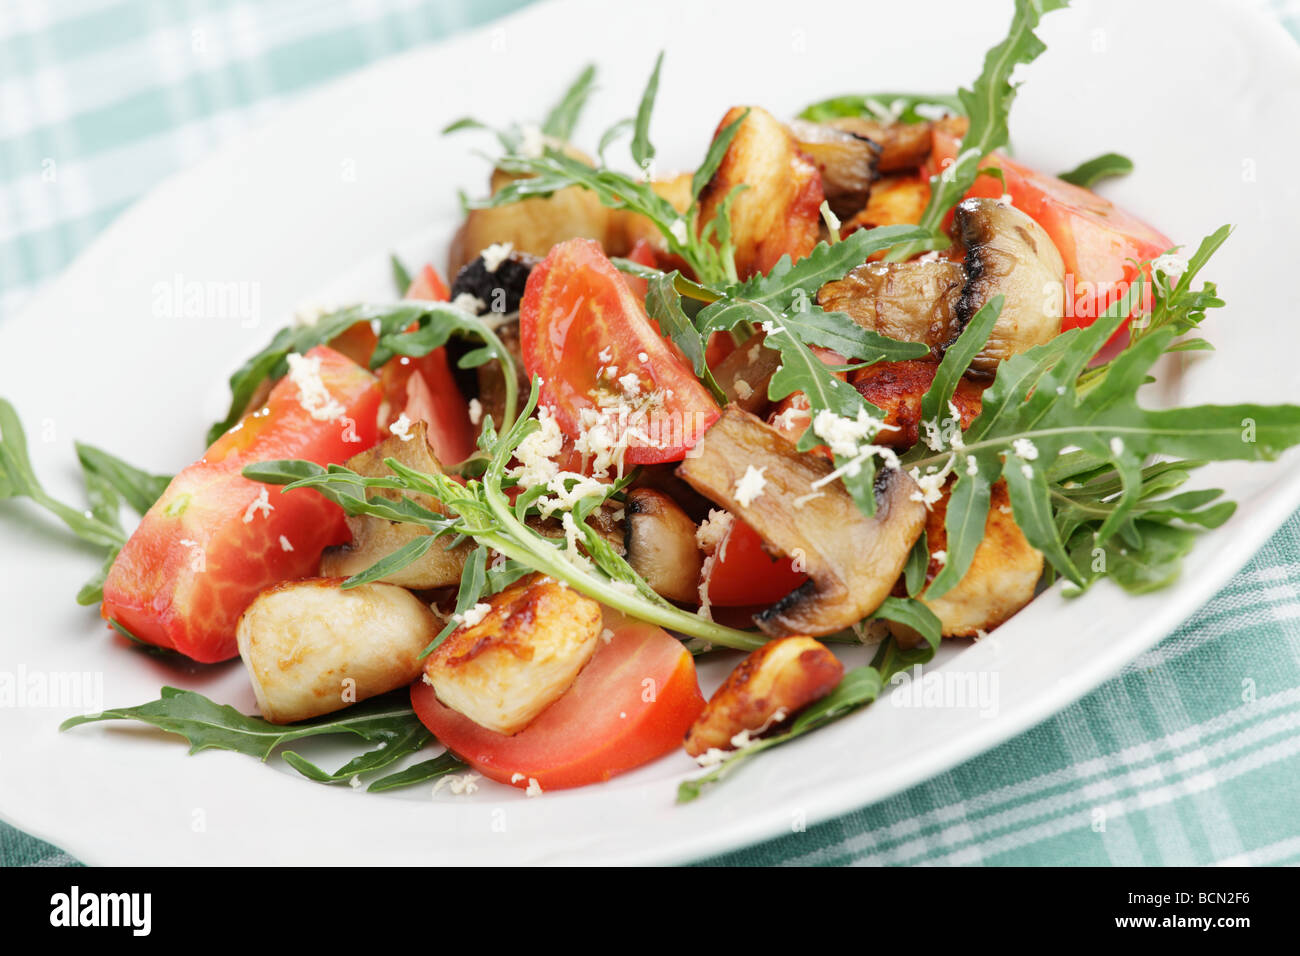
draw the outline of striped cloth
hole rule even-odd
[[[1300,863],[1300,519],[1288,522],[1239,575],[1178,631],[1089,696],[1015,739],[915,788],[845,816],[708,862],[739,865],[885,863],[1034,864],[1221,864]],[[282,108],[294,96],[383,57],[505,14],[528,0],[271,0],[255,4],[244,0],[60,0],[6,0],[0,7],[0,321],[11,315],[125,208],[163,178]],[[63,851],[0,824],[0,865],[63,865],[75,862]],[[1300,36],[1299,0],[1259,0]]]

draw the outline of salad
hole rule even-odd
[[[393,263],[397,299],[300,316],[230,375],[230,411],[210,429],[205,456],[172,476],[151,475],[92,445],[77,445],[89,507],[54,500],[34,475],[14,407],[0,399],[0,498],[28,497],[106,555],[77,597],[136,649],[211,664],[241,658],[258,701],[259,717],[170,686],[156,700],[65,721],[138,720],[185,737],[192,746],[279,757],[310,780],[380,791],[423,783],[462,794],[483,777],[535,794],[596,783],[684,748],[701,769],[680,783],[678,800],[694,799],[753,757],[871,704],[894,677],[931,658],[943,639],[980,639],[1054,584],[1076,595],[1104,576],[1133,593],[1169,585],[1200,533],[1233,515],[1220,490],[1182,487],[1206,461],[1268,459],[1300,441],[1300,407],[1248,405],[1145,409],[1137,395],[1167,353],[1210,349],[1198,326],[1222,302],[1200,272],[1231,231],[1227,225],[1185,248],[1090,190],[1133,164],[1111,152],[1054,176],[1007,156],[1013,70],[1045,51],[1033,30],[1062,1],[1018,0],[1008,36],[988,53],[980,77],[955,94],[844,95],[813,104],[788,122],[753,104],[723,115],[695,170],[663,176],[649,132],[664,58],[660,54],[634,116],[603,132],[592,155],[573,143],[596,73],[586,67],[541,122],[494,129],[467,117],[446,131],[496,138],[488,195],[469,199],[444,270]],[[354,741],[358,754],[331,771],[291,750],[292,741],[320,735]],[[695,668],[703,656],[731,655],[731,674],[706,701]],[[635,172],[605,160],[626,138]],[[871,663],[847,668],[840,657],[866,644]],[[123,504],[142,516],[130,534],[120,520]]]

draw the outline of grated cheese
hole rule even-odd
[[[333,421],[343,416],[346,410],[329,392],[321,377],[321,360],[319,356],[308,356],[292,353],[287,356],[289,380],[298,388],[298,403],[316,421]]]
[[[499,267],[513,252],[513,244],[509,242],[491,244],[480,253],[483,260],[486,271],[490,273],[495,273]]]
[[[390,432],[404,442],[409,441],[414,437],[410,430],[413,424],[404,412],[390,426]]]
[[[764,474],[766,466],[757,469],[747,464],[745,473],[737,483],[734,492],[737,502],[743,506],[749,506],[758,496],[762,494],[767,483]]]
[[[248,506],[243,516],[243,523],[251,523],[256,515],[260,513],[265,517],[269,517],[270,513],[274,510],[274,506],[270,504],[267,490],[264,486],[259,492],[257,496]]]

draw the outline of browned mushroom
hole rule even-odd
[[[416,538],[431,533],[418,525],[358,514],[346,519],[352,538],[351,543],[326,550],[322,555],[321,575],[331,577],[349,577],[365,570]],[[391,477],[392,473],[383,461],[391,457],[414,469],[433,474],[442,474],[442,468],[429,447],[423,421],[411,425],[408,441],[395,435],[348,460],[347,467],[366,477]],[[434,544],[423,556],[412,563],[381,578],[385,582],[410,588],[427,589],[458,584],[470,546],[467,541],[448,549],[449,537]],[[441,504],[430,496],[408,493],[412,501],[432,511],[442,512]],[[394,501],[407,493],[386,489],[371,493]]]
[[[878,167],[879,173],[891,173],[915,169],[928,159],[932,148],[934,129],[939,129],[959,139],[966,135],[968,124],[967,118],[954,116],[931,122],[909,123],[882,123],[858,117],[839,118],[829,121],[827,125],[871,140],[879,145],[881,152]]]
[[[655,592],[671,600],[685,603],[697,601],[702,559],[695,537],[697,526],[674,500],[662,492],[647,488],[636,488],[628,491],[625,503],[625,548],[627,561]]]
[[[925,507],[911,495],[919,489],[902,470],[883,468],[876,480],[877,513],[869,518],[860,511],[841,482],[828,478],[834,466],[822,456],[801,454],[787,438],[751,414],[729,405],[679,468],[679,474],[697,490],[752,526],[772,554],[802,560],[810,580],[755,617],[759,627],[772,636],[832,634],[852,625],[876,609],[888,595],[925,523]]]
[[[799,146],[814,162],[821,174],[824,196],[831,210],[839,217],[846,218],[854,214],[866,204],[872,183],[876,177],[876,167],[881,148],[868,138],[827,125],[796,119],[788,125]]]
[[[955,306],[966,280],[963,264],[943,259],[921,259],[903,263],[870,262],[857,267],[842,279],[828,283],[819,290],[818,303],[824,310],[844,312],[860,325],[896,340],[922,343],[930,347],[937,358],[961,328],[955,316]]]
[[[953,310],[959,328],[964,328],[977,311],[997,294],[1005,298],[1000,314],[983,350],[971,364],[972,371],[991,376],[1001,361],[1059,335],[1064,309],[1064,261],[1048,234],[1032,219],[1006,201],[972,198],[958,204],[953,225],[966,250],[965,269],[967,279]]]

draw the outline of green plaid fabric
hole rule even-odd
[[[1266,864],[1300,861],[1300,521],[1291,519],[1241,573],[1178,631],[1089,696],[1012,741],[902,794],[823,824],[707,862],[732,865],[951,864]],[[293,96],[384,57],[510,12],[528,0],[269,0],[255,5],[239,0],[6,0],[0,7],[0,321],[19,307],[125,208],[160,180],[282,107]],[[77,862],[58,849],[0,823],[0,865],[65,865]],[[1300,2],[1264,2],[1300,37]],[[56,167],[58,189],[46,181]]]

